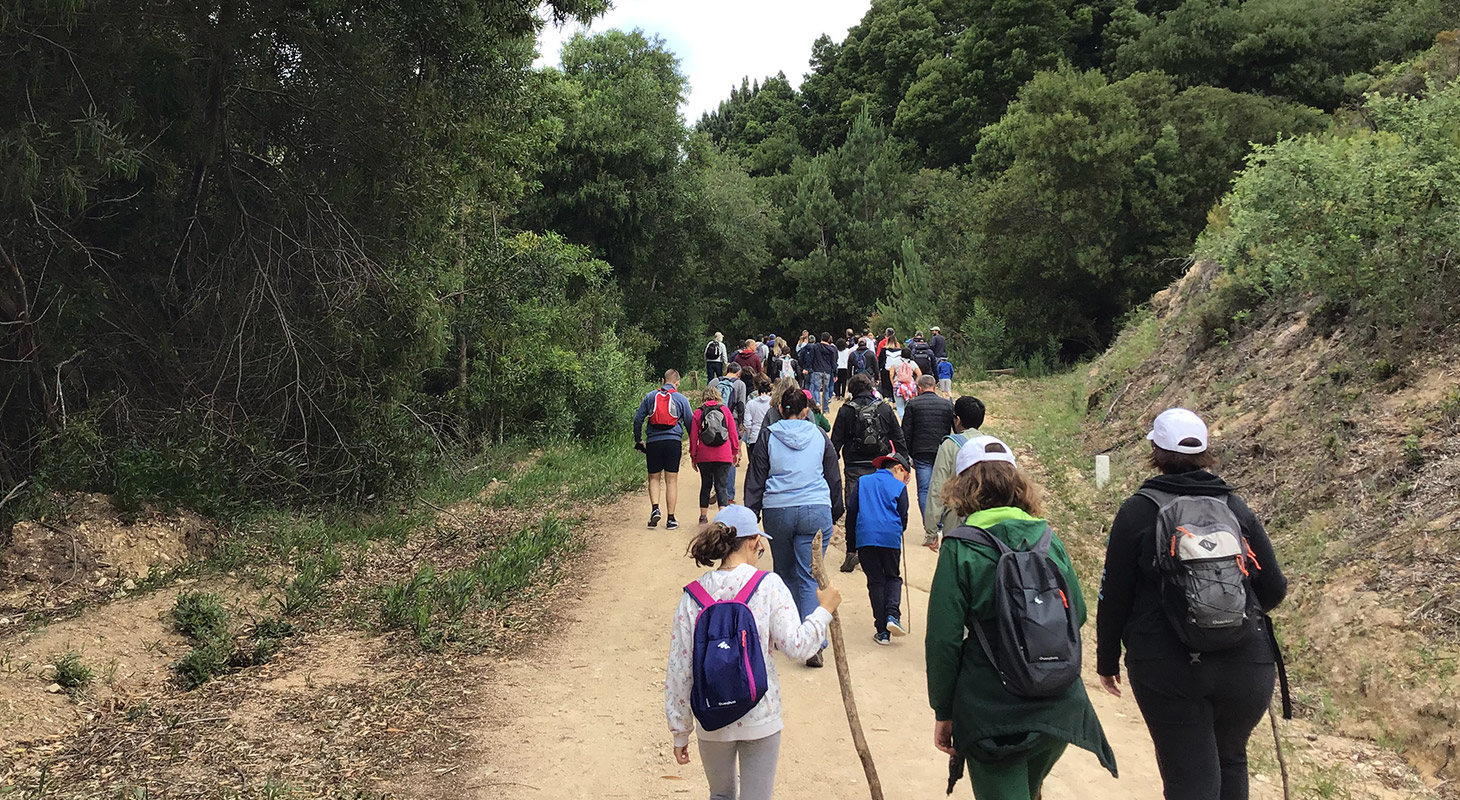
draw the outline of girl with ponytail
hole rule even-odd
[[[804,619],[790,591],[778,575],[766,573],[745,601],[753,616],[769,685],[761,700],[738,722],[712,731],[700,730],[697,743],[712,797],[771,800],[782,728],[781,693],[771,648],[780,650],[793,659],[805,659],[818,652],[841,596],[834,586],[816,592],[817,608]],[[743,506],[728,506],[689,543],[688,554],[699,566],[719,565],[698,579],[699,586],[715,600],[734,599],[759,572],[756,567],[769,538],[760,528],[754,513]],[[694,627],[702,608],[686,590],[675,613],[665,691],[666,711],[677,763],[689,764],[689,738],[696,726],[690,703],[694,680]]]

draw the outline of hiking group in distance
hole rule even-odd
[[[774,335],[750,340],[730,355],[718,333],[705,348],[708,382],[697,410],[678,392],[680,374],[669,369],[662,387],[645,395],[634,421],[635,444],[646,454],[651,508],[648,526],[676,529],[677,475],[685,436],[690,439],[690,463],[701,476],[700,516],[687,553],[709,572],[687,586],[675,613],[666,681],[666,711],[677,763],[689,764],[689,738],[695,732],[712,800],[763,800],[772,794],[782,731],[779,681],[771,649],[813,668],[822,666],[828,626],[842,599],[836,587],[819,588],[811,572],[813,539],[820,533],[824,553],[837,522],[844,521],[846,556],[841,572],[864,571],[877,645],[906,634],[900,605],[903,583],[899,562],[911,511],[908,484],[915,479],[926,548],[938,553],[924,633],[928,699],[934,714],[932,745],[949,757],[949,792],[966,773],[980,800],[1034,800],[1069,744],[1088,750],[1115,776],[1116,759],[1080,678],[1086,599],[1064,543],[1043,516],[1044,490],[1018,464],[1013,447],[983,432],[985,405],[973,395],[952,399],[952,367],[937,327],[932,340],[847,335],[838,341],[804,331],[795,346]],[[1174,408],[1157,415],[1149,432],[1151,477],[1123,503],[1111,524],[1098,607],[1096,670],[1102,688],[1120,698],[1123,673],[1153,740],[1166,800],[1242,800],[1248,797],[1247,740],[1270,706],[1282,659],[1267,613],[1284,599],[1287,583],[1261,521],[1213,470],[1206,423],[1190,410]],[[745,463],[744,498],[735,500],[735,471]],[[756,568],[768,548],[773,555],[773,573]],[[845,399],[829,425],[832,398]],[[1291,714],[1283,679],[1284,713]]]

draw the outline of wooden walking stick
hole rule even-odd
[[[832,648],[841,692],[854,745],[866,775],[872,800],[884,800],[880,781],[860,721],[852,688],[842,632],[837,614],[833,612],[828,632]],[[829,587],[829,580],[825,569],[822,542],[823,532],[817,532],[812,543],[812,566],[813,574],[821,588]]]
[[[1283,787],[1283,795],[1285,800],[1290,800],[1289,774],[1276,716],[1270,704],[1268,714],[1272,729],[1275,743],[1276,755],[1280,770]]]

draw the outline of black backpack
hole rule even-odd
[[[881,412],[882,403],[875,400],[869,400],[861,404],[854,404],[856,412],[856,435],[855,439],[858,455],[874,458],[891,453],[892,449],[889,430]]]
[[[711,447],[719,447],[729,441],[729,432],[724,405],[717,404],[703,407],[698,435],[702,444]]]
[[[712,340],[707,344],[705,355],[705,361],[716,361],[720,360],[719,342]]]
[[[1160,593],[1162,608],[1182,643],[1195,652],[1210,652],[1233,648],[1256,634],[1263,613],[1250,584],[1249,569],[1261,569],[1225,496],[1179,495],[1143,487],[1138,493],[1157,504],[1155,568],[1160,578]]]
[[[964,525],[944,535],[993,548],[998,554],[994,588],[997,647],[993,646],[981,620],[969,620],[965,623],[973,629],[985,654],[1009,692],[1019,697],[1044,698],[1059,696],[1080,679],[1082,652],[1079,622],[1063,572],[1049,554],[1054,532],[1048,525],[1039,541],[1029,550],[1015,551],[985,530]]]

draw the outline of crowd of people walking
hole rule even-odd
[[[688,740],[696,730],[712,800],[770,798],[780,745],[781,701],[772,648],[811,668],[822,667],[827,625],[842,598],[835,588],[819,588],[811,570],[813,540],[821,533],[823,553],[841,521],[846,551],[840,571],[865,573],[874,643],[887,647],[903,634],[903,553],[914,485],[925,547],[938,554],[924,628],[928,699],[934,713],[933,746],[950,756],[953,781],[966,774],[978,799],[1037,800],[1049,774],[1070,744],[1090,751],[1114,776],[1116,759],[1082,681],[1081,631],[1088,615],[1085,595],[1064,543],[1043,514],[1045,492],[1018,463],[1014,446],[984,433],[985,404],[971,394],[953,398],[953,368],[939,328],[902,340],[889,328],[881,336],[803,332],[794,343],[773,335],[747,339],[731,354],[717,333],[705,348],[707,383],[697,410],[678,392],[679,374],[669,370],[661,387],[645,395],[634,421],[635,441],[647,457],[651,527],[674,528],[681,440],[690,439],[690,462],[701,478],[699,525],[688,552],[708,572],[687,587],[675,613],[665,706],[677,761],[689,763]],[[1192,411],[1173,408],[1156,417],[1147,435],[1154,475],[1122,505],[1111,525],[1097,613],[1096,674],[1107,693],[1122,695],[1122,652],[1129,686],[1151,734],[1167,800],[1242,800],[1248,797],[1246,742],[1270,705],[1280,653],[1266,613],[1284,599],[1287,584],[1264,526],[1231,487],[1214,474],[1206,424]],[[746,463],[743,498],[736,502],[733,469]],[[773,555],[773,573],[755,566],[768,548]]]

